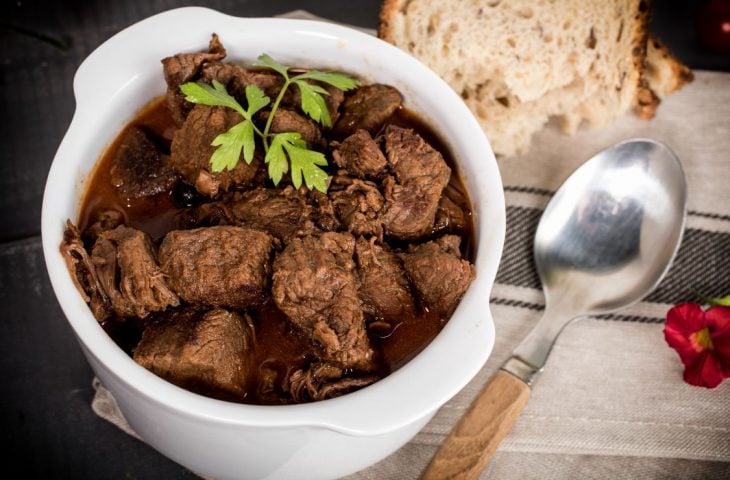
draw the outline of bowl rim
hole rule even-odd
[[[69,323],[87,355],[91,355],[129,388],[149,400],[182,416],[233,425],[264,427],[316,426],[351,435],[376,435],[393,431],[433,413],[467,384],[483,366],[492,350],[495,334],[488,302],[503,247],[506,221],[503,189],[497,163],[488,141],[478,123],[461,99],[441,78],[409,54],[375,37],[345,26],[313,20],[235,17],[202,7],[184,7],[160,13],[127,27],[96,48],[80,65],[74,78],[74,90],[77,106],[74,116],[50,167],[43,198],[41,229],[43,250],[49,276],[57,299]],[[478,154],[480,174],[466,179],[473,199],[475,187],[479,191],[481,200],[474,204],[477,224],[477,276],[450,321],[426,348],[399,369],[370,386],[337,398],[312,403],[277,406],[238,404],[208,398],[177,387],[141,367],[119,348],[103,330],[77,292],[59,250],[67,214],[63,213],[64,198],[72,197],[76,205],[84,188],[73,184],[69,166],[79,166],[79,152],[85,141],[82,126],[93,120],[95,106],[84,86],[100,69],[107,68],[110,55],[123,51],[125,45],[158,30],[167,32],[173,26],[191,28],[191,24],[209,33],[216,31],[225,42],[227,33],[256,29],[284,33],[299,38],[320,38],[324,41],[339,42],[346,48],[371,49],[391,58],[412,76],[417,76],[438,93],[439,102],[446,104],[460,121],[461,137],[470,141],[463,147],[470,157]],[[406,381],[408,377],[423,378],[419,385]],[[104,149],[94,153],[94,164]],[[462,176],[468,167],[460,162]],[[452,138],[442,138],[450,145]],[[436,385],[426,385],[428,378]]]

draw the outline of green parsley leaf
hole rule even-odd
[[[246,110],[247,116],[249,119],[253,117],[253,115],[269,104],[270,100],[260,88],[254,84],[252,84],[247,86],[245,90],[248,106]]]
[[[197,104],[201,104],[209,106],[222,106],[230,108],[236,111],[240,114],[245,117],[245,111],[235,98],[228,94],[224,86],[216,80],[212,80],[212,86],[201,82],[189,82],[181,85],[180,89],[186,96],[187,101]]]
[[[284,142],[295,136],[300,137],[300,134],[290,133],[282,133],[274,136],[273,140],[265,157],[265,163],[268,164],[268,170],[269,176],[272,180],[275,186],[277,187],[283,176],[288,170],[288,161],[283,146]]]
[[[241,150],[248,144],[251,160],[253,156],[253,148],[250,147],[253,143],[253,124],[249,121],[243,121],[233,126],[226,132],[219,134],[210,145],[219,147],[214,152],[210,160],[212,172],[220,172],[227,169],[232,170],[237,164],[241,154]],[[247,164],[251,161],[247,159]],[[244,154],[248,153],[244,151]]]
[[[326,72],[315,70],[310,70],[294,77],[294,79],[304,79],[313,80],[329,84],[341,90],[346,91],[352,90],[358,86],[359,82],[351,77],[342,73],[330,72]]]
[[[327,173],[318,166],[326,166],[327,162],[324,154],[306,149],[306,144],[299,133],[289,132],[274,135],[273,140],[266,155],[265,163],[269,164],[269,174],[276,185],[288,168],[285,161],[287,155],[291,165],[291,176],[294,187],[299,189],[303,180],[309,190],[316,189],[323,193],[327,192]]]
[[[273,69],[279,73],[288,80],[288,72],[289,68],[281,64],[276,61],[269,55],[264,53],[258,57],[257,61],[252,65],[258,67],[267,67]]]
[[[318,85],[309,84],[302,80],[295,80],[294,83],[298,86],[301,93],[301,102],[302,110],[314,120],[328,127],[332,127],[332,123],[326,103],[322,95],[330,95],[325,89]]]

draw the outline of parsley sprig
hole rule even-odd
[[[251,163],[256,148],[255,135],[260,136],[265,152],[265,162],[268,166],[269,176],[276,186],[285,174],[290,171],[293,185],[299,189],[303,180],[309,190],[316,189],[326,194],[327,188],[327,174],[321,167],[328,165],[324,154],[307,148],[306,143],[298,132],[270,133],[273,119],[289,86],[296,85],[301,95],[301,110],[315,121],[327,127],[332,127],[332,121],[323,95],[329,95],[328,91],[316,82],[324,83],[345,91],[358,87],[358,81],[342,73],[309,70],[295,75],[290,75],[291,68],[277,62],[267,54],[262,54],[253,66],[269,68],[283,76],[285,81],[272,105],[263,132],[253,123],[253,116],[272,102],[257,85],[248,85],[245,90],[247,109],[225,90],[225,86],[213,79],[212,86],[201,82],[189,82],[179,86],[189,102],[211,106],[221,106],[233,109],[242,116],[243,120],[215,138],[211,145],[217,147],[210,159],[212,172],[219,172],[233,169],[239,163],[242,152],[247,165]]]

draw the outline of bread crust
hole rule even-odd
[[[394,43],[391,26],[391,21],[397,12],[406,8],[410,0],[384,0],[382,3],[379,15],[378,37],[390,43]]]
[[[604,70],[613,66],[608,74],[584,73],[571,83],[549,87],[541,94],[535,79],[520,83],[522,72],[506,78],[505,70],[493,77],[489,72],[488,61],[485,69],[479,68],[478,57],[472,56],[468,73],[450,78],[453,74],[441,64],[432,67],[460,94],[490,136],[496,153],[509,156],[526,151],[533,133],[547,123],[548,117],[557,117],[567,133],[573,133],[582,122],[596,127],[605,125],[620,115],[632,111],[642,118],[652,118],[663,95],[679,88],[691,78],[692,73],[664,48],[651,45],[654,62],[649,61],[649,17],[653,0],[629,0],[615,3],[615,22],[605,31],[617,36],[609,39],[605,34],[598,39],[611,54],[611,63],[596,59]],[[464,2],[463,12],[460,4],[446,0],[407,0],[383,0],[379,14],[378,36],[416,56],[439,54],[441,50],[431,49],[426,33],[433,34],[432,21],[439,33],[436,37],[443,50],[441,58],[452,58],[448,50],[462,52],[458,45],[448,45],[451,33],[443,27],[452,8],[459,10],[455,15],[475,9],[481,15],[483,6],[495,7],[502,2],[496,1]],[[578,101],[564,100],[581,88],[580,81],[595,82],[595,95],[582,97]],[[515,2],[507,11],[523,18],[532,18],[529,2]],[[503,32],[494,45],[497,49],[502,41],[515,49],[514,41]],[[592,50],[595,45],[592,26],[585,47]],[[529,113],[529,103],[542,102]],[[482,85],[489,85],[487,92],[481,90]],[[651,70],[655,63],[661,71]],[[542,38],[542,31],[538,21],[537,28]],[[530,53],[519,52],[530,59]],[[432,17],[425,22],[430,11]]]

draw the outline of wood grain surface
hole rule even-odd
[[[488,382],[472,403],[467,411],[448,436],[422,475],[422,480],[477,479],[503,439],[509,432],[529,399],[531,389],[523,381],[500,369]]]

